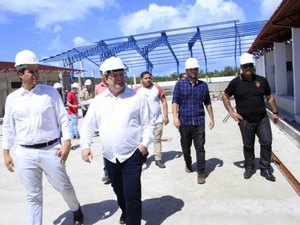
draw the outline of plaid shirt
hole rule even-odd
[[[188,78],[177,81],[173,93],[173,98],[172,103],[176,103],[179,107],[178,113],[178,117],[181,125],[200,125],[205,126],[205,114],[204,105],[210,105],[211,103],[208,86],[207,87],[207,83],[197,79],[196,85],[191,83]]]

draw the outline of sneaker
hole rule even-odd
[[[253,169],[246,169],[243,175],[244,177],[244,179],[250,179],[255,172],[255,170]]]
[[[124,213],[122,213],[120,217],[119,222],[121,224],[126,224],[125,217]]]
[[[84,217],[80,206],[79,209],[77,211],[73,211],[73,219],[74,225],[82,225],[83,223]]]
[[[155,164],[160,168],[166,168],[165,164],[160,160],[155,160]]]
[[[197,175],[197,180],[198,184],[204,184],[205,182],[205,174],[202,172],[198,172]]]

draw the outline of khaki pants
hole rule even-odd
[[[160,160],[162,159],[161,154],[162,145],[161,143],[161,139],[163,131],[163,123],[158,123],[155,125],[154,142],[154,150],[155,160]]]

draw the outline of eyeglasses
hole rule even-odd
[[[254,64],[252,63],[247,63],[249,64],[244,64],[240,66],[244,69],[245,69],[249,67],[249,68],[253,68],[254,66]]]

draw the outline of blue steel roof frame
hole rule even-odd
[[[51,57],[40,60],[44,63],[62,61],[65,67],[72,67],[74,63],[86,59],[98,66],[107,58],[114,55],[121,57],[127,67],[138,67],[145,66],[148,71],[151,71],[155,65],[168,64],[175,64],[177,68],[177,73],[179,73],[179,63],[184,61],[189,57],[193,56],[204,62],[205,68],[205,72],[207,72],[207,66],[210,61],[223,58],[234,58],[236,68],[237,66],[236,58],[243,52],[249,49],[253,41],[267,21],[260,21],[248,23],[239,23],[237,20],[224,22],[194,26],[140,34],[113,38],[100,41],[90,45],[74,48]]]

